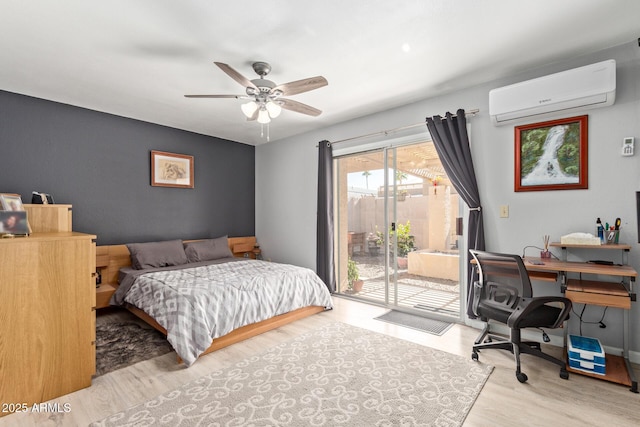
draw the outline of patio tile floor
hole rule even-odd
[[[444,279],[430,278],[408,274],[406,270],[398,270],[398,305],[402,307],[419,309],[436,314],[458,318],[460,309],[459,284],[450,280]],[[354,257],[357,266],[364,284],[362,291],[353,295],[384,303],[385,299],[384,266],[381,257]],[[393,302],[394,295],[393,290],[390,290],[389,298]]]

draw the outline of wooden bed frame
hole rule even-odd
[[[320,306],[305,307],[256,323],[244,326],[214,340],[209,348],[202,353],[202,355],[212,352],[295,321],[326,310]],[[100,268],[103,282],[117,288],[119,269],[131,266],[130,254],[126,245],[106,245],[96,247],[96,266]],[[228,239],[231,252],[237,257],[244,257],[246,253],[251,258],[256,258],[252,251],[257,242],[254,236],[247,237],[233,237]],[[165,335],[168,332],[143,310],[131,305],[125,307],[132,313]]]

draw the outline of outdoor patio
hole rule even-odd
[[[459,215],[459,197],[445,173],[433,143],[426,141],[418,143],[398,146],[392,150],[374,150],[341,157],[337,162],[338,246],[338,291],[370,302],[452,317],[456,319],[460,318],[459,265],[457,223]],[[397,251],[401,256],[403,267],[385,281],[384,255],[385,239],[393,239],[394,243],[388,247],[390,251]],[[360,278],[365,284],[357,291],[348,290],[349,260],[354,262]]]
[[[459,283],[448,279],[432,278],[410,274],[406,269],[399,269],[398,274],[398,284],[397,291],[399,307],[419,309],[435,314],[458,317],[460,308],[459,291]],[[362,290],[354,295],[381,303],[385,303],[385,276],[384,259],[383,255],[373,256],[354,255],[353,259],[356,263],[360,277],[365,282]],[[393,302],[394,294],[393,288],[389,293],[389,300]]]

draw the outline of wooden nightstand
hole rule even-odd
[[[253,258],[257,260],[261,260],[263,259],[261,250],[259,245],[255,244],[253,250],[252,249]]]
[[[109,301],[116,290],[118,285],[116,284],[107,282],[108,278],[101,274],[102,278],[102,283],[96,285],[96,309],[109,307]],[[107,253],[102,253],[101,249],[97,249],[96,260],[96,270],[101,271],[107,268],[109,263],[109,257]]]
[[[235,257],[251,258],[255,259],[256,255],[257,255],[254,251],[257,242],[255,237],[251,236],[252,237],[239,237],[229,238],[229,247]]]
[[[107,283],[101,283],[96,289],[96,309],[104,308],[109,307],[109,303],[111,296],[116,292],[117,286]]]

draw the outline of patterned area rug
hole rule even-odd
[[[461,357],[388,336],[341,323],[335,323],[302,335],[225,369],[218,370],[149,401],[95,423],[91,426],[194,426],[198,425],[233,426],[455,426],[461,425],[484,385],[493,367]]]
[[[118,369],[165,354],[173,350],[164,335],[137,319],[127,320],[125,316],[122,320],[103,322],[98,322],[96,326],[96,377]]]

